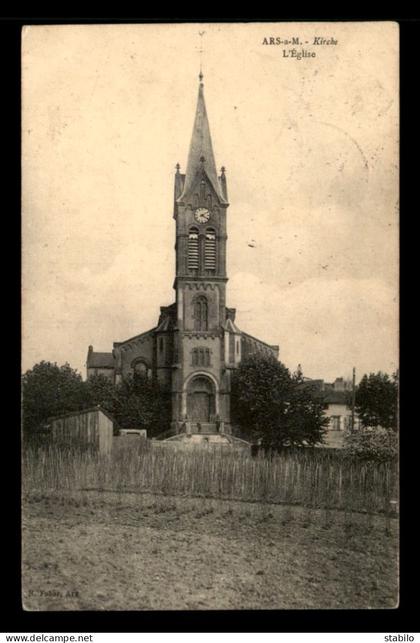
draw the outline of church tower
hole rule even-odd
[[[176,371],[173,378],[173,421],[188,419],[192,424],[211,425],[218,420],[224,423],[229,422],[223,374],[224,362],[223,339],[223,326],[226,320],[226,217],[228,202],[225,172],[223,167],[219,177],[217,173],[204,96],[203,76],[200,72],[197,105],[187,164],[186,173],[182,175],[178,164],[175,179],[174,217],[176,224],[176,275],[174,285],[176,296],[176,321],[175,338]]]
[[[226,307],[226,259],[228,194],[224,167],[217,173],[204,95],[203,75],[200,71],[196,112],[185,174],[181,173],[179,163],[176,167],[174,191],[175,249],[175,303],[160,307],[160,314],[155,327],[123,341],[114,342],[112,353],[95,352],[89,347],[87,358],[87,376],[104,374],[117,383],[126,378],[135,377],[155,379],[164,389],[171,391],[172,403],[170,427],[162,426],[162,436],[199,433],[206,434],[232,432],[230,410],[231,376],[243,358],[253,353],[278,355],[278,346],[272,346],[240,330],[235,323],[236,309]]]

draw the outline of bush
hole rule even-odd
[[[345,439],[343,456],[357,460],[363,460],[381,462],[385,462],[396,461],[398,454],[398,439],[396,434],[393,430],[377,429],[365,429],[347,435]]]

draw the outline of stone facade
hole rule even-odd
[[[106,363],[105,369],[115,381],[137,372],[156,379],[172,391],[172,428],[174,433],[180,432],[187,423],[198,430],[231,433],[230,410],[230,391],[232,370],[238,367],[243,357],[256,352],[278,356],[278,346],[271,346],[241,331],[235,324],[236,310],[226,306],[226,259],[228,195],[225,168],[217,174],[204,97],[203,83],[200,82],[195,120],[185,175],[176,167],[174,186],[174,205],[173,216],[176,228],[175,260],[176,270],[174,285],[175,301],[172,305],[161,307],[159,320],[154,328],[122,342],[114,342],[112,354],[96,353],[89,347],[87,366],[87,376],[93,373],[97,363]]]

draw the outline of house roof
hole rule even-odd
[[[90,413],[97,411],[102,413],[104,415],[114,423],[115,423],[115,420],[111,414],[99,405],[91,407],[75,411],[67,412],[60,415],[52,416],[48,418],[47,423],[52,421],[74,416]]]
[[[115,368],[115,363],[114,358],[112,353],[101,352],[97,352],[89,351],[87,361],[87,368]]]
[[[323,398],[325,403],[334,404],[340,404],[347,405],[349,399],[349,395],[347,391],[339,391],[329,390],[324,392]]]

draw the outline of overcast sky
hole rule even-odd
[[[203,66],[206,102],[217,165],[226,167],[230,206],[228,210],[228,305],[237,309],[237,323],[240,329],[280,347],[280,359],[293,371],[300,362],[306,376],[331,380],[338,376],[349,376],[354,365],[359,378],[364,372],[396,370],[398,354],[398,29],[394,23],[334,24],[258,24],[220,25],[136,25],[30,26],[23,33],[23,371],[42,359],[60,363],[68,362],[84,374],[88,344],[98,351],[111,351],[113,341],[121,341],[155,326],[161,306],[173,303],[175,223],[172,218],[174,169],[177,162],[185,169],[197,98],[199,62],[199,31],[203,31]],[[283,58],[283,46],[262,45],[264,37],[299,37],[316,58]],[[312,46],[314,36],[335,36],[338,45]]]

